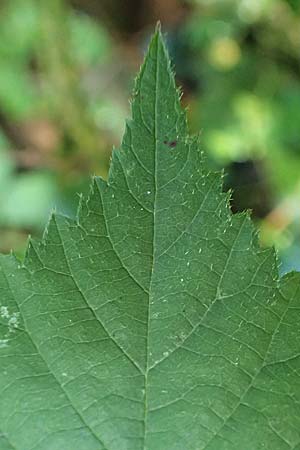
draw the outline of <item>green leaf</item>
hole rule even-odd
[[[222,192],[222,176],[207,171],[197,138],[188,137],[186,118],[181,108],[167,54],[159,30],[154,36],[136,84],[132,109],[132,120],[127,123],[122,148],[113,152],[108,182],[94,177],[89,199],[81,201],[77,222],[54,213],[42,242],[30,241],[24,264],[20,265],[14,256],[1,256],[0,263],[1,308],[0,339],[1,372],[0,377],[0,444],[3,449],[28,450],[269,450],[300,450],[300,394],[299,273],[291,274],[279,280],[275,251],[259,249],[255,232],[247,214],[231,215],[228,195]]]

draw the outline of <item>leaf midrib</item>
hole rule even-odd
[[[153,227],[152,250],[152,265],[149,285],[147,326],[146,347],[146,363],[144,379],[144,387],[145,391],[144,404],[144,440],[143,449],[146,450],[148,427],[147,429],[148,421],[148,374],[151,369],[149,366],[149,335],[151,315],[151,301],[152,295],[153,275],[155,263],[155,259],[156,219],[157,188],[157,158],[158,142],[157,127],[158,111],[157,109],[158,97],[157,93],[158,89],[159,67],[159,51],[160,45],[157,33],[156,38],[156,59],[155,82],[155,97],[154,120],[154,189],[153,212]]]

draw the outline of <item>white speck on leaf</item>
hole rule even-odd
[[[0,317],[3,319],[7,319],[8,332],[13,333],[18,326],[19,322],[19,312],[15,312],[10,314],[9,310],[7,306],[1,306],[0,309]]]
[[[9,347],[8,346],[8,339],[1,339],[0,342],[0,349],[3,348]]]
[[[19,313],[13,313],[10,317],[8,321],[9,331],[11,332],[15,331],[13,330],[18,327],[19,321]]]
[[[6,306],[1,306],[0,310],[0,314],[1,318],[7,318],[11,317],[9,315],[8,307]]]

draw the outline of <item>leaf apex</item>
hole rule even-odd
[[[155,33],[160,34],[161,34],[161,22],[159,19],[156,24]]]

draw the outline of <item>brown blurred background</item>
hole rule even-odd
[[[225,189],[233,188],[233,211],[250,208],[260,230],[262,246],[275,244],[282,262],[281,272],[300,267],[300,2],[295,0],[45,0],[0,0],[0,252],[8,252],[12,247],[20,256],[24,251],[28,233],[40,237],[52,207],[71,216],[76,215],[77,193],[87,193],[90,173],[106,176],[112,147],[119,145],[124,128],[125,117],[129,115],[129,98],[135,75],[156,22],[161,20],[179,83],[183,88],[183,104],[187,105],[191,132],[202,130],[202,144],[212,168],[226,167]]]

